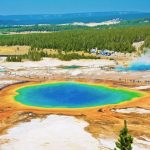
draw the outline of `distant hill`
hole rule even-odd
[[[115,19],[123,20],[128,21],[126,20],[131,20],[136,19],[150,17],[150,13],[134,12],[95,12],[91,13],[81,13],[63,14],[58,14],[34,15],[0,15],[0,25],[23,25],[42,24],[64,24],[68,23],[81,22],[86,23],[93,22],[97,23]]]

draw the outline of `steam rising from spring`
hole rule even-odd
[[[118,67],[117,70],[124,71],[143,71],[150,70],[150,49],[145,52],[147,53],[145,53],[138,58],[136,59],[132,62],[131,63],[128,67]]]

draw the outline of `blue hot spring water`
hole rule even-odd
[[[150,70],[150,64],[145,64],[136,63],[132,64],[128,67],[123,67],[121,66],[117,67],[117,70],[120,71],[145,71]]]
[[[24,87],[16,91],[18,94],[14,97],[16,101],[25,105],[32,106],[42,107],[47,108],[79,108],[90,107],[101,106],[111,104],[119,104],[117,103],[128,101],[134,98],[142,97],[141,93],[131,91],[122,89],[111,88],[104,86],[93,85],[75,82],[58,82],[56,83],[44,84]]]

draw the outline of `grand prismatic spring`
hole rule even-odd
[[[14,97],[15,101],[28,106],[33,106],[47,108],[80,108],[93,107],[107,105],[112,104],[116,104],[127,101],[134,99],[132,98],[137,98],[142,96],[144,94],[142,94],[138,92],[128,90],[115,88],[111,88],[106,86],[89,84],[77,82],[57,82],[55,83],[41,84],[37,85],[29,86],[24,87],[17,90],[17,95]]]

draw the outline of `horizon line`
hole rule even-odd
[[[119,12],[126,13],[124,12],[129,13],[150,13],[150,11],[126,11],[122,10],[124,11],[99,11],[93,12],[95,11],[87,12],[75,12],[61,13],[43,13],[37,14],[35,13],[31,14],[33,13],[29,14],[28,13],[26,14],[0,14],[0,16],[19,16],[34,15],[61,15],[74,14],[78,14],[93,13],[104,13],[115,12]]]

